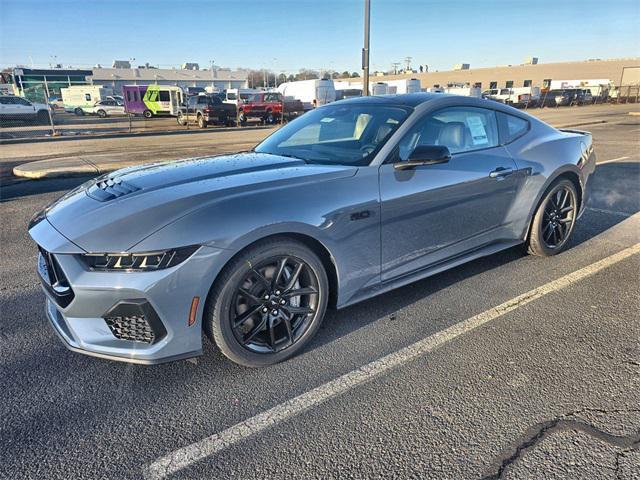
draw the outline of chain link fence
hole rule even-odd
[[[139,93],[136,99],[142,107],[136,109],[136,102],[125,102],[125,96],[112,94],[96,102],[95,86],[87,85],[87,97],[94,100],[89,103],[63,107],[62,101],[41,90],[37,98],[25,98],[16,94],[0,94],[0,141],[56,136],[75,137],[79,138],[100,135],[179,132],[209,129],[254,127],[259,125],[276,126],[290,120],[303,113],[303,109],[292,109],[291,102],[275,91],[255,92],[255,96],[247,94],[230,102],[220,94],[205,94],[187,95],[177,87],[173,88],[169,110],[151,111],[147,101],[142,102]],[[169,95],[162,86],[158,86],[159,93]],[[81,88],[80,96],[84,99]]]
[[[61,136],[78,138],[101,135],[196,131],[205,129],[236,128],[260,125],[277,125],[293,118],[302,112],[292,112],[283,97],[279,97],[279,107],[264,113],[246,111],[244,102],[235,103],[223,118],[214,118],[210,121],[202,121],[203,110],[186,96],[173,115],[148,115],[143,112],[130,113],[120,102],[109,100],[114,105],[106,105],[102,108],[98,104],[89,108],[77,108],[73,111],[65,111],[60,100],[42,90],[42,98],[47,100],[34,101],[15,95],[0,95],[3,113],[0,117],[0,141],[7,140]],[[523,109],[583,106],[611,103],[618,104],[637,103],[640,99],[640,67],[624,67],[618,86],[614,84],[543,90],[539,95],[525,95],[521,101],[494,99]],[[261,92],[265,95],[272,92]]]

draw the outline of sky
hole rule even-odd
[[[111,66],[113,59],[134,60],[135,65],[151,64],[163,68],[178,66],[184,62],[196,62],[206,69],[212,60],[220,67],[268,68],[273,71],[293,73],[303,68],[343,71],[361,71],[364,0],[99,0],[0,0],[0,65],[4,67],[17,65],[43,67],[56,63],[80,67]],[[450,70],[456,63],[470,63],[472,68],[477,67],[524,63],[525,57],[536,56],[544,63],[595,58],[640,57],[640,0],[371,0],[371,70],[390,70],[392,62],[404,62],[405,57],[413,57],[412,67],[428,64],[430,70]]]

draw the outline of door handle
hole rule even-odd
[[[505,177],[513,173],[514,172],[512,168],[504,167],[498,167],[493,171],[489,173],[490,178],[495,178],[500,179]]]

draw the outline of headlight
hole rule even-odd
[[[119,253],[97,254],[85,254],[81,256],[86,265],[92,270],[113,271],[153,271],[172,267],[177,265],[189,258],[200,246],[192,246],[169,250],[152,252],[138,253]]]

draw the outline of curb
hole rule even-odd
[[[56,142],[74,140],[109,139],[114,138],[129,138],[136,137],[161,136],[206,133],[255,130],[268,129],[273,128],[273,126],[251,126],[247,127],[221,127],[209,129],[171,130],[132,133],[126,132],[97,134],[79,135],[66,135],[43,137],[7,139],[0,140],[0,145],[31,143]]]

